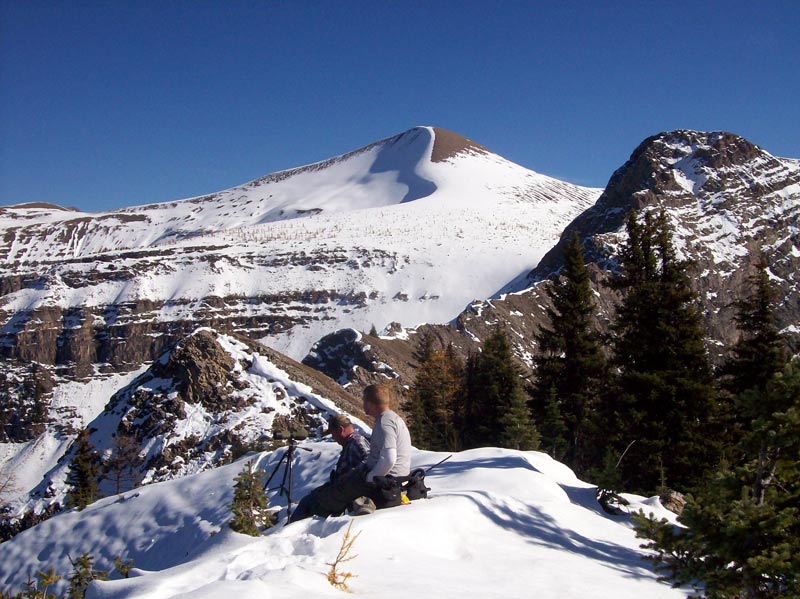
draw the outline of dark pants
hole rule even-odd
[[[360,469],[356,469],[333,481],[316,488],[307,495],[300,501],[290,517],[290,523],[313,515],[322,516],[339,515],[343,513],[351,502],[361,496],[373,496],[376,489],[374,484],[366,482],[364,472]]]

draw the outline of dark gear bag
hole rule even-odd
[[[378,509],[393,507],[401,505],[402,501],[401,492],[402,494],[402,483],[395,477],[390,474],[385,476],[376,476],[372,479],[375,486],[375,491],[372,498]]]
[[[407,479],[404,489],[406,495],[409,500],[414,500],[423,498],[427,498],[427,494],[430,489],[425,484],[425,471],[420,468],[411,472]]]

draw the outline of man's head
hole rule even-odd
[[[390,408],[391,404],[391,391],[387,385],[374,384],[366,387],[363,392],[363,408],[366,414],[370,416],[375,417],[379,415]]]
[[[353,424],[347,416],[343,414],[338,414],[331,416],[328,420],[328,426],[323,435],[331,434],[334,440],[341,445],[343,445],[346,438],[355,431],[354,430]]]

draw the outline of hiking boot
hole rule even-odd
[[[348,511],[349,515],[354,516],[358,516],[370,514],[376,511],[376,506],[372,499],[368,497],[359,497],[352,502]]]

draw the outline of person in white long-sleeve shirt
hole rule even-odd
[[[366,415],[376,418],[370,442],[370,452],[366,462],[367,469],[366,482],[373,482],[374,476],[407,476],[410,471],[410,463],[411,443],[409,431],[404,421],[397,413],[390,409],[391,401],[390,391],[385,385],[370,385],[363,392],[363,407]]]
[[[313,497],[304,503],[304,508],[292,514],[290,521],[299,520],[312,515],[323,516],[342,514],[354,500],[363,497],[374,499],[377,504],[381,506],[381,490],[376,484],[380,477],[393,476],[408,476],[410,471],[411,440],[407,426],[401,417],[391,409],[391,392],[388,387],[381,385],[370,385],[363,392],[363,406],[365,414],[375,418],[369,454],[362,467],[355,469],[325,486],[314,490]]]

